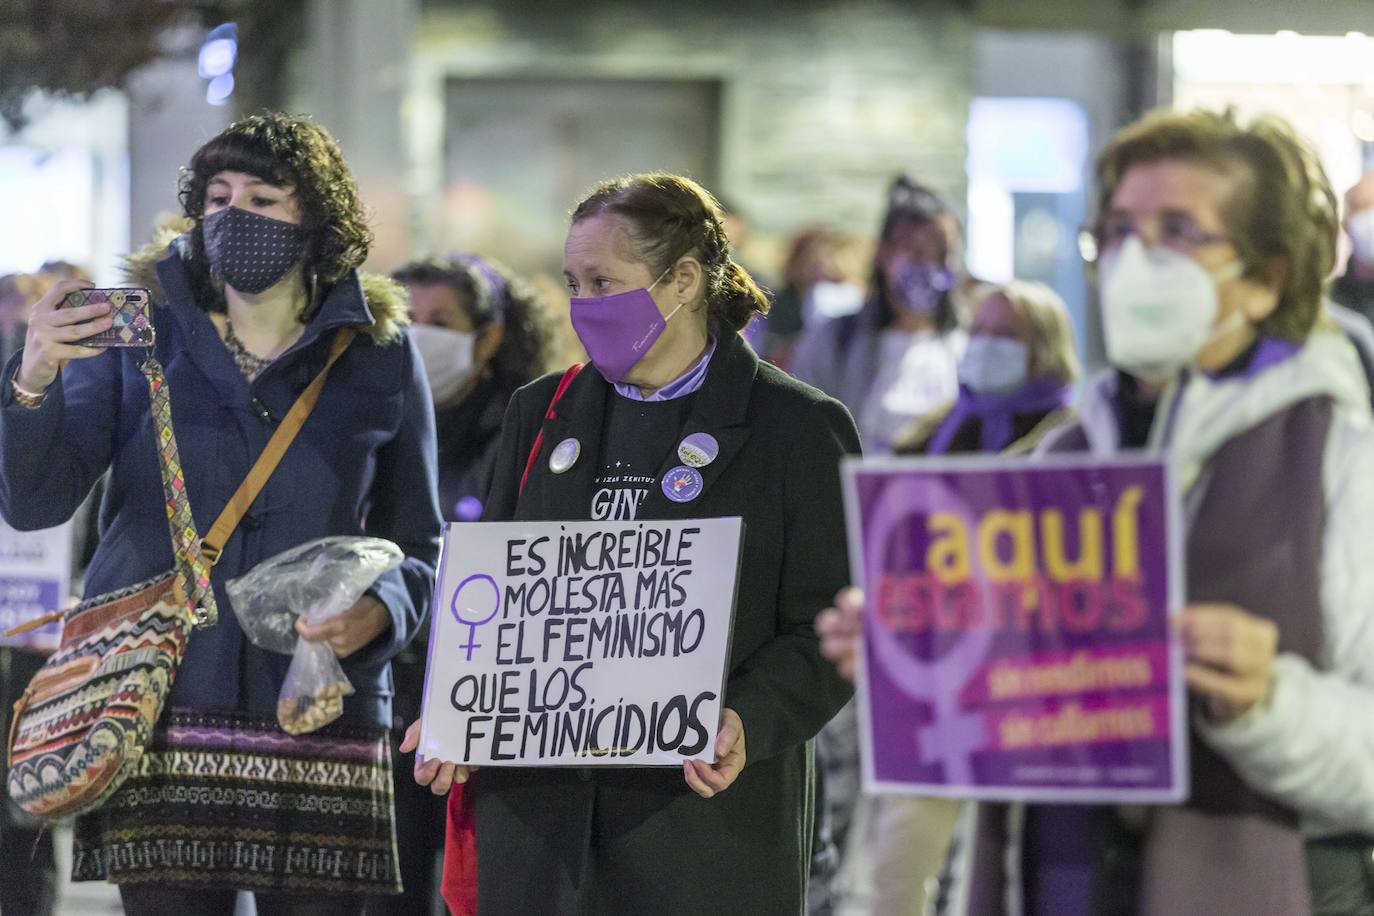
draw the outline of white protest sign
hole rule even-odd
[[[518,522],[450,524],[445,532],[433,610],[419,752],[427,757],[462,763],[500,766],[677,765],[687,758],[714,761],[713,743],[719,726],[741,548],[742,520],[728,518],[680,521],[598,522]]]
[[[19,532],[0,521],[0,634],[14,627],[65,607],[69,600],[72,556],[72,523],[44,530]],[[56,648],[60,640],[61,622],[55,621],[38,629],[7,639],[0,636],[0,644],[47,651]]]

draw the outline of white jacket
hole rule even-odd
[[[1206,464],[1223,444],[1300,400],[1327,394],[1335,404],[1324,457],[1323,484],[1326,500],[1320,590],[1325,641],[1319,667],[1286,652],[1277,657],[1270,696],[1236,721],[1221,725],[1195,722],[1202,739],[1223,756],[1248,785],[1299,813],[1309,836],[1353,831],[1374,834],[1374,422],[1370,417],[1369,393],[1357,354],[1343,335],[1319,329],[1295,356],[1269,367],[1253,378],[1230,378],[1214,381],[1194,373],[1182,389],[1165,392],[1151,442],[1164,438],[1186,499],[1203,475]],[[1116,374],[1108,372],[1094,381],[1083,397],[1078,414],[1094,454],[1111,454],[1119,449],[1116,415],[1111,399]],[[1040,450],[1052,449],[1059,434],[1049,435]],[[1174,405],[1172,418],[1165,416],[1165,405]]]

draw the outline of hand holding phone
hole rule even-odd
[[[151,347],[154,342],[154,330],[148,313],[150,294],[146,288],[91,288],[72,290],[64,298],[58,308],[78,308],[107,303],[111,309],[112,325],[107,329],[97,331],[90,336],[73,342],[77,345],[91,347]]]
[[[68,360],[92,358],[103,353],[103,347],[80,346],[78,342],[109,330],[114,326],[113,307],[108,301],[79,306],[68,305],[65,298],[70,294],[88,288],[88,283],[80,280],[66,280],[55,284],[32,307],[20,369],[14,379],[20,388],[32,394],[41,393],[49,387]]]

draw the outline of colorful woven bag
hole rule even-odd
[[[296,401],[248,475],[202,542],[194,526],[171,422],[170,400],[162,368],[150,354],[142,369],[148,380],[175,565],[167,574],[125,589],[87,600],[67,612],[34,621],[19,630],[36,627],[59,617],[63,620],[61,642],[16,703],[9,741],[8,793],[27,813],[47,819],[91,812],[109,798],[131,773],[150,741],[193,628],[215,624],[217,611],[209,570],[319,399],[328,372],[357,333],[350,327],[337,332],[326,365]]]

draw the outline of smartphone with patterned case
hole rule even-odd
[[[151,347],[155,340],[154,328],[150,318],[150,292],[145,288],[91,288],[73,291],[64,298],[61,307],[66,308],[109,303],[114,307],[113,316],[114,322],[110,328],[85,339],[77,340],[74,344],[96,348],[117,347]]]

